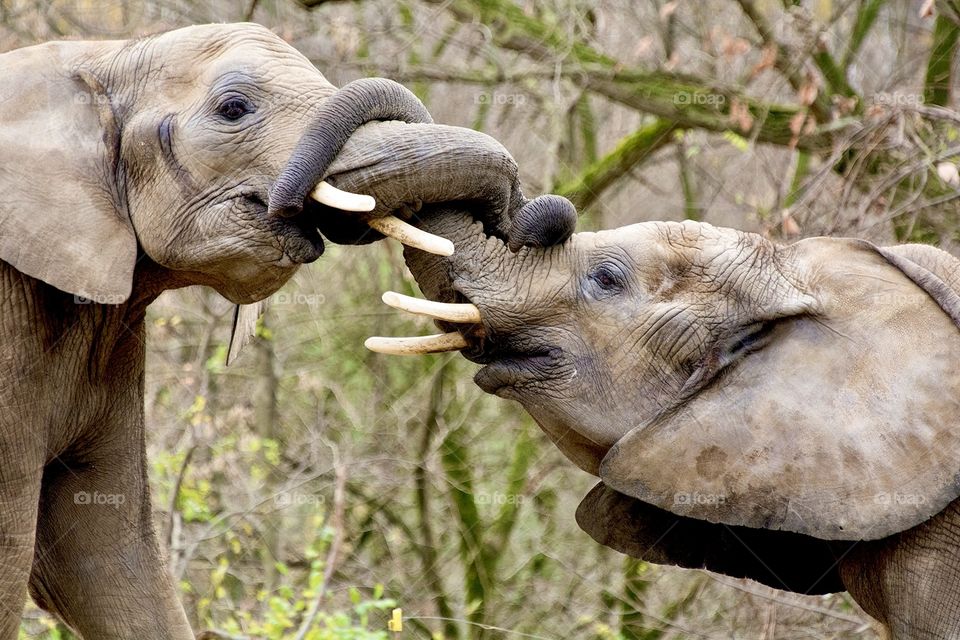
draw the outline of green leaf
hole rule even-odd
[[[736,149],[742,152],[747,152],[749,149],[749,141],[736,133],[728,130],[723,132],[723,138]]]

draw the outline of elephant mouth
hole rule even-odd
[[[501,392],[509,388],[517,388],[553,377],[566,361],[562,348],[512,334],[501,334],[480,316],[480,309],[459,291],[448,289],[442,297],[448,300],[443,302],[414,298],[389,291],[382,297],[385,303],[400,310],[432,318],[444,334],[404,338],[387,338],[375,337],[367,340],[366,346],[374,351],[394,355],[410,355],[456,351],[473,363],[483,365],[474,381],[489,393]]]
[[[509,348],[487,348],[478,356],[463,354],[473,362],[484,365],[474,376],[475,383],[486,393],[511,397],[526,386],[537,385],[554,376],[563,360],[563,351],[558,347],[541,346],[525,350],[516,350]]]
[[[562,348],[516,334],[503,334],[483,320],[477,324],[467,325],[442,322],[438,323],[444,331],[459,333],[466,345],[459,352],[469,361],[482,366],[474,378],[475,383],[485,392],[506,397],[513,397],[517,391],[540,383],[556,376],[558,371],[564,370],[565,356]],[[465,295],[458,291],[454,293],[457,303],[472,304]]]
[[[302,212],[289,218],[279,218],[275,217],[271,219],[275,234],[280,244],[284,257],[294,264],[308,264],[318,259],[324,252],[324,243],[320,232],[317,226],[317,221],[323,216],[330,215],[330,211],[323,211],[329,207],[317,203],[309,203]]]
[[[317,221],[330,212],[325,205],[313,201],[306,203],[304,209],[294,216],[282,217],[270,214],[268,208],[268,196],[256,187],[243,186],[238,189],[229,191],[213,204],[229,207],[231,217],[235,218],[247,228],[246,233],[267,234],[267,243],[272,251],[278,249],[279,253],[274,259],[280,267],[310,263],[318,259],[324,252],[324,245]]]

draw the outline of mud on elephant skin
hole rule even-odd
[[[486,391],[521,403],[568,458],[601,481],[579,506],[576,520],[594,539],[625,553],[659,563],[707,569],[806,594],[848,590],[866,611],[888,625],[896,638],[960,638],[960,553],[955,532],[960,523],[960,421],[956,408],[960,393],[960,262],[934,247],[915,245],[882,248],[858,239],[811,238],[783,247],[756,235],[699,223],[647,223],[596,233],[578,233],[562,246],[512,250],[455,210],[426,219],[428,229],[452,239],[458,251],[447,259],[406,250],[407,263],[428,299],[475,306],[481,321],[475,324],[440,323],[445,330],[461,333],[464,356],[482,365],[474,380]]]
[[[316,260],[324,250],[321,231],[334,241],[360,243],[383,237],[369,229],[395,211],[408,216],[424,203],[468,201],[481,224],[509,239],[514,216],[530,225],[531,210],[519,190],[516,165],[501,145],[477,132],[430,124],[430,115],[408,90],[383,79],[363,79],[338,91],[307,59],[264,27],[248,24],[196,26],[131,41],[50,43],[0,54],[0,191],[0,424],[0,639],[16,638],[26,591],[86,639],[184,639],[194,637],[164,564],[152,523],[146,472],[143,406],[145,307],[164,290],[198,284],[209,285],[237,304],[258,301],[282,286],[300,265]],[[317,184],[321,178],[367,195],[349,197]],[[113,496],[108,507],[75,498],[83,494]]]

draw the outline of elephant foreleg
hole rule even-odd
[[[92,640],[193,640],[193,635],[171,579],[166,570],[152,525],[142,444],[97,452],[100,458],[75,466],[57,462],[51,463],[45,472],[41,500],[41,514],[38,524],[36,557],[30,582],[31,593],[41,606],[55,613],[84,638]]]
[[[38,460],[31,462],[30,457],[20,453],[20,459],[14,460],[6,449],[10,442],[0,442],[0,640],[13,640],[18,637],[20,621],[27,594],[27,585],[34,554],[35,531],[42,470],[42,462]]]

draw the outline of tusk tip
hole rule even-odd
[[[400,294],[392,291],[385,291],[381,297],[382,302],[392,307],[401,300]]]
[[[331,207],[350,212],[368,212],[373,210],[376,205],[375,199],[369,195],[353,193],[341,190],[322,180],[310,194],[314,200]]]
[[[379,218],[374,218],[368,222],[369,226],[386,236],[391,237],[406,245],[414,247],[432,254],[448,257],[454,254],[455,250],[454,244],[449,240],[422,230],[394,216],[387,216]]]
[[[378,353],[392,355],[419,355],[461,350],[467,347],[467,342],[459,332],[451,332],[446,334],[412,337],[370,337],[365,340],[364,345],[367,349]]]

